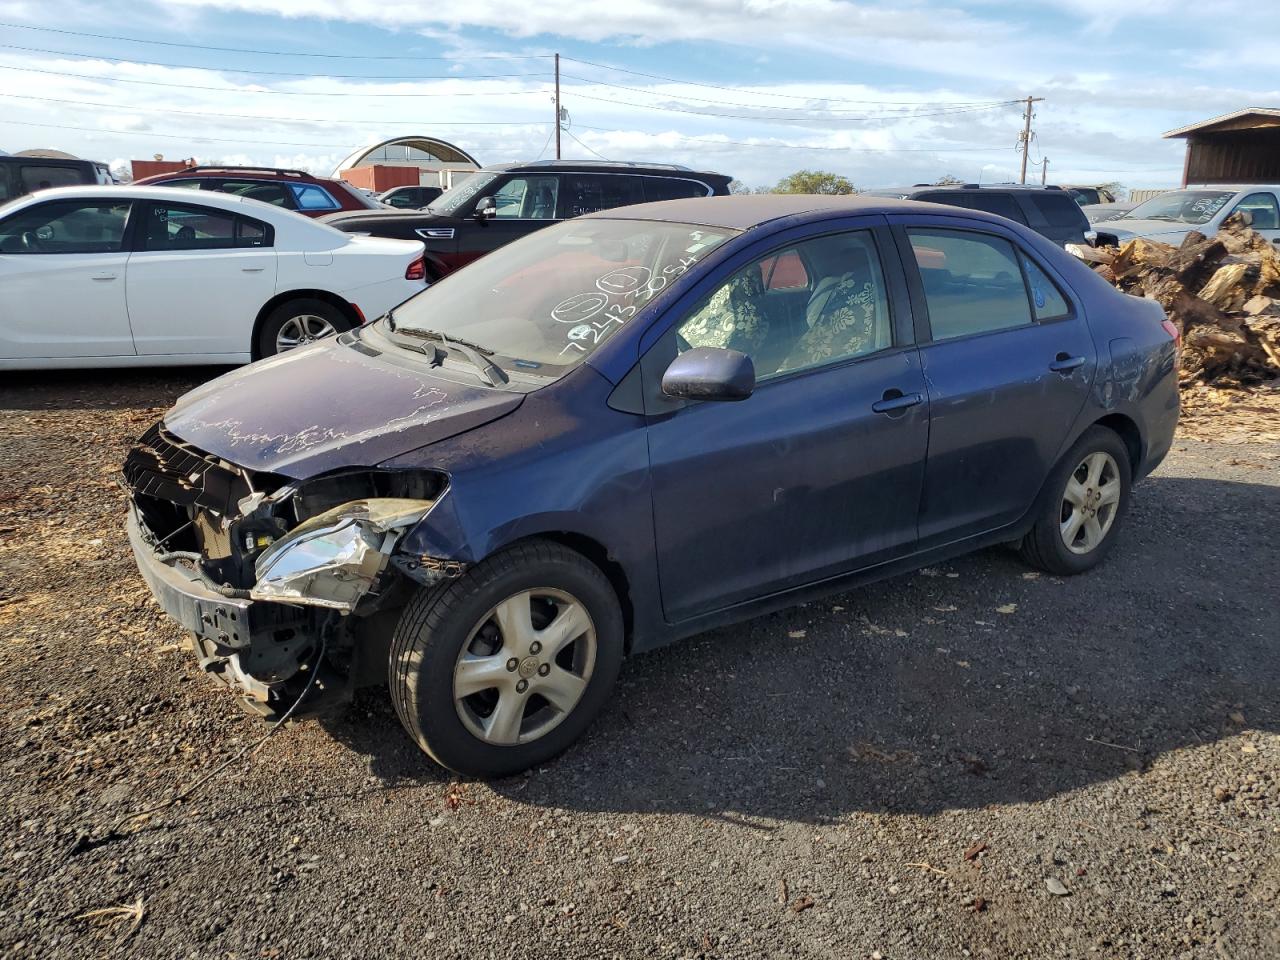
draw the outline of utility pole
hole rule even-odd
[[[1049,157],[1044,157],[1042,161],[1042,186],[1047,185],[1047,171],[1049,164]]]
[[[560,56],[557,52],[554,59],[555,67],[555,95],[554,99],[555,115],[555,155],[557,160],[561,159],[561,109],[560,86]]]
[[[1028,160],[1028,154],[1031,137],[1032,108],[1034,103],[1045,99],[1029,96],[1025,100],[1026,105],[1024,115],[1024,129],[1020,137],[1022,154],[1020,182],[1025,185]]]

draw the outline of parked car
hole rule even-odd
[[[1139,236],[1178,246],[1192,229],[1211,237],[1226,217],[1237,212],[1245,212],[1251,217],[1253,228],[1274,243],[1280,245],[1280,185],[1235,185],[1190,188],[1165,192],[1137,205],[1121,216],[1107,222],[1099,235],[1103,241],[1120,243]]]
[[[1082,211],[1091,225],[1107,222],[1121,217],[1138,205],[1137,201],[1126,200],[1094,205],[1085,205],[1081,207]]]
[[[1087,244],[1096,238],[1091,226],[1078,205],[1068,193],[1056,187],[1045,188],[1003,184],[997,185],[964,184],[951,186],[920,186],[909,188],[887,188],[869,191],[870,195],[946,204],[993,213],[1025,225],[1062,246],[1068,243]]]
[[[342,180],[318,177],[299,170],[267,168],[213,166],[194,166],[180,171],[156,175],[136,181],[136,185],[160,185],[226,193],[292,210],[309,217],[318,218],[340,211],[371,211],[383,209],[376,200]]]
[[[1116,203],[1116,197],[1106,188],[1102,186],[1084,185],[1061,185],[1061,189],[1068,193],[1080,206],[1102,205]]]
[[[75,187],[43,191],[0,208],[0,369],[148,365],[233,364],[271,355],[377,317],[423,288],[424,265],[419,244],[349,236],[280,208],[231,195],[158,187]]]
[[[115,182],[106,164],[93,161],[65,158],[52,158],[10,155],[0,155],[0,204],[37,191],[66,186],[96,184],[109,185]]]
[[[403,209],[423,209],[440,197],[443,192],[441,187],[407,185],[392,188],[378,195],[378,199],[382,204],[392,207]]]
[[[625,654],[997,543],[1018,542],[1028,562],[1059,575],[1090,570],[1115,546],[1133,482],[1155,469],[1170,448],[1178,412],[1176,332],[1156,303],[1123,295],[1034,230],[971,209],[852,197],[741,196],[640,205],[570,220],[516,241],[421,293],[375,324],[214,380],[183,397],[129,453],[123,472],[132,494],[127,533],[140,569],[162,607],[195,635],[200,660],[249,706],[277,718],[331,707],[367,678],[389,677],[391,698],[408,733],[439,763],[466,774],[499,777],[543,762],[572,743],[606,704]]]
[[[324,220],[342,231],[423,241],[425,246],[429,279],[435,280],[505,244],[557,222],[591,212],[644,202],[728,194],[730,178],[720,174],[693,171],[681,166],[603,162],[543,161],[487,167],[474,173],[430,204],[426,211],[333,214]]]

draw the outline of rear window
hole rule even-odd
[[[20,174],[23,185],[27,192],[59,187],[79,185],[86,181],[85,175],[75,168],[56,166],[24,165],[20,168]]]
[[[644,178],[644,197],[648,202],[703,197],[707,196],[710,191],[706,184],[688,179],[649,176]]]
[[[1027,197],[1033,206],[1047,222],[1049,226],[1087,229],[1087,220],[1077,203],[1066,192],[1056,192],[1044,193],[1028,192]]]
[[[917,195],[914,199],[979,210],[1008,218],[1016,222],[1025,224],[1026,220],[1015,199],[1007,193],[991,191],[938,191]]]

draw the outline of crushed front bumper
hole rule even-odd
[[[137,567],[163,611],[192,633],[192,648],[202,668],[231,689],[240,704],[250,712],[271,719],[287,710],[296,694],[298,667],[315,644],[323,627],[324,613],[273,603],[226,597],[210,589],[193,571],[160,560],[135,506],[130,503],[126,529]],[[313,693],[306,708],[293,716],[309,715],[331,705],[337,691],[333,682],[323,683],[323,668]]]

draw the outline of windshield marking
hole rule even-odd
[[[595,346],[614,324],[621,325],[634,316],[640,307],[698,262],[698,257],[690,255],[662,268],[661,273],[655,276],[651,268],[639,265],[614,269],[595,280],[596,290],[579,293],[563,300],[550,311],[551,320],[574,325],[565,335],[568,342],[560,352],[561,356],[572,351],[588,352],[582,342],[588,340]],[[616,298],[622,300],[636,300],[631,305],[610,301]],[[603,311],[603,321],[593,320]]]

